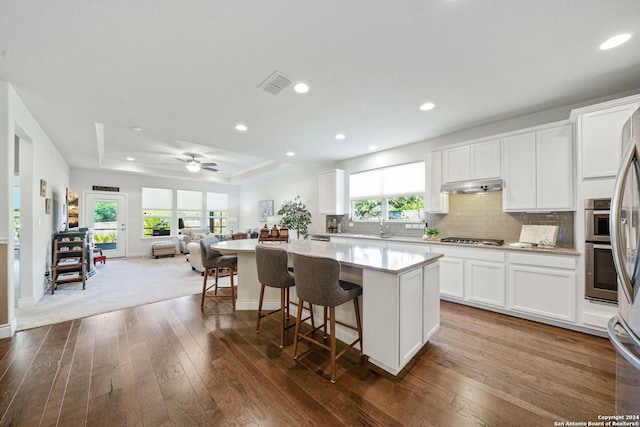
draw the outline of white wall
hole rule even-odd
[[[51,240],[54,229],[54,214],[45,214],[45,198],[55,199],[56,195],[64,191],[69,181],[69,167],[48,136],[11,86],[0,80],[0,131],[0,198],[8,202],[1,205],[0,214],[0,238],[12,241],[13,229],[13,184],[15,165],[15,135],[19,136],[24,149],[20,151],[21,198],[22,202],[21,219],[21,253],[29,255],[21,257],[21,291],[19,302],[21,306],[33,305],[42,297],[46,283],[45,274],[51,262]],[[14,321],[13,268],[8,268],[0,284],[0,293],[8,298],[2,301],[8,306],[0,308],[0,337],[6,336],[6,325]],[[39,189],[41,179],[47,180],[46,197],[41,197]],[[8,256],[7,262],[13,264],[13,249],[11,246]]]
[[[318,213],[318,173],[329,168],[325,166],[285,176],[275,178],[244,186],[240,188],[239,224],[241,229],[248,228],[255,228],[259,229],[265,225],[258,221],[258,201],[274,200],[274,215],[278,211],[285,200],[293,200],[298,194],[312,216],[312,222],[309,227],[309,233],[325,231],[325,216]],[[295,237],[295,232],[290,234]]]
[[[142,187],[148,187],[223,193],[229,194],[229,216],[236,216],[238,209],[238,187],[233,185],[154,177],[130,173],[100,171],[72,168],[71,173],[71,180],[70,187],[79,194],[80,223],[81,227],[85,226],[84,222],[84,192],[92,191],[92,186],[119,187],[119,194],[127,194],[127,256],[146,256],[151,254],[151,245],[154,241],[167,240],[167,236],[154,238],[142,238],[142,214],[141,191]],[[177,236],[177,219],[175,219],[176,224],[172,228],[172,237]]]

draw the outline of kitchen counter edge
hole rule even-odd
[[[529,248],[520,248],[508,246],[511,242],[505,242],[502,246],[484,245],[475,245],[456,243],[441,242],[438,240],[432,240],[426,241],[418,237],[400,236],[394,236],[381,238],[373,235],[342,233],[312,233],[308,236],[330,237],[356,238],[366,240],[386,241],[435,245],[449,246],[453,246],[469,248],[496,249],[520,252],[526,252],[540,254],[548,254],[572,256],[580,256],[580,253],[574,248],[557,247],[553,248],[539,248],[535,247]]]

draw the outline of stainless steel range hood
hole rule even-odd
[[[445,184],[441,186],[441,192],[448,194],[475,194],[502,190],[503,183],[502,179],[489,179],[485,180],[469,181]]]

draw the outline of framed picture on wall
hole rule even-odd
[[[40,196],[42,197],[46,197],[47,186],[47,182],[43,179],[41,179],[40,182]]]
[[[46,198],[45,201],[45,213],[47,214],[51,214],[52,208],[52,199],[50,198]]]
[[[260,222],[264,222],[266,221],[268,216],[272,216],[273,214],[274,202],[273,200],[267,200],[263,201],[259,201],[258,204],[258,221]]]

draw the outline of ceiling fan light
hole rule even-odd
[[[199,171],[200,170],[200,166],[197,162],[192,160],[193,161],[189,161],[186,165],[187,170],[194,173]]]

